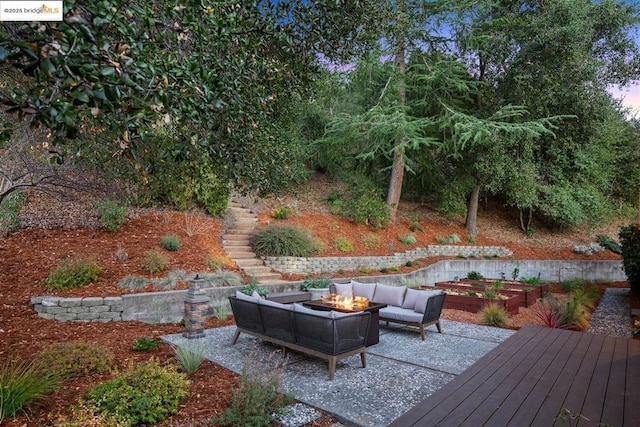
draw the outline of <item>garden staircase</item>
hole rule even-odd
[[[250,246],[250,240],[258,221],[257,215],[249,209],[242,206],[236,202],[230,201],[227,212],[232,222],[230,226],[226,229],[222,237],[222,247],[226,254],[247,276],[255,278],[258,283],[263,284],[282,280],[281,274],[274,272],[268,267],[265,266],[263,261],[257,257]]]

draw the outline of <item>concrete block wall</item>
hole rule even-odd
[[[514,268],[519,268],[519,277],[539,277],[543,280],[558,282],[573,278],[584,278],[591,281],[627,281],[621,261],[566,261],[544,260],[519,261],[511,260],[444,260],[407,274],[353,277],[336,279],[336,282],[347,282],[352,279],[360,282],[371,283],[397,284],[403,279],[428,285],[441,281],[453,280],[456,276],[460,278],[465,277],[469,271],[476,271],[489,278],[500,278],[502,273],[510,280]],[[103,322],[125,320],[134,320],[150,323],[177,323],[184,318],[184,302],[187,297],[187,290],[172,291],[123,295],[122,297],[64,298],[52,296],[39,296],[31,298],[31,303],[40,317],[62,321],[94,321]],[[218,288],[205,288],[203,293],[211,299],[210,311],[227,303],[229,296],[233,295],[241,287],[220,287]],[[286,282],[262,285],[269,289],[271,293],[280,292],[299,291],[302,281]]]
[[[363,267],[375,270],[405,265],[407,262],[422,258],[441,256],[480,257],[503,257],[513,255],[507,248],[496,246],[468,246],[446,245],[431,245],[426,248],[417,248],[413,250],[395,254],[390,256],[345,257],[263,257],[265,265],[279,272],[295,274],[311,274],[328,273],[340,271],[356,271]]]

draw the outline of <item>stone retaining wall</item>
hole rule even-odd
[[[363,267],[373,270],[402,266],[409,262],[422,258],[442,256],[457,256],[467,258],[478,258],[505,257],[513,254],[506,247],[494,246],[467,246],[445,245],[431,245],[426,248],[419,248],[390,256],[344,257],[263,257],[265,265],[279,272],[295,274],[309,274],[328,273],[340,271],[356,271]]]
[[[511,278],[514,268],[519,268],[519,277],[539,277],[543,280],[557,282],[573,278],[582,278],[592,281],[627,281],[620,261],[566,261],[544,260],[519,261],[513,260],[445,260],[406,274],[371,276],[337,279],[336,282],[345,282],[352,279],[360,282],[373,283],[397,284],[403,279],[425,284],[465,277],[469,271],[476,271],[489,278],[500,278],[503,272],[507,279]],[[31,298],[31,303],[40,317],[62,321],[94,321],[103,322],[125,320],[135,320],[150,323],[177,323],[184,318],[184,302],[187,297],[187,289],[163,292],[132,294],[115,297],[63,298],[51,296],[39,296]],[[215,308],[227,303],[227,298],[235,293],[240,287],[203,288],[203,293],[211,299],[209,311],[211,315]],[[299,291],[302,282],[283,282],[265,285],[272,293],[278,292]]]

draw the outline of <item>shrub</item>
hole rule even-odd
[[[181,346],[173,346],[174,355],[185,373],[190,374],[197,370],[205,359],[206,349],[204,342],[189,342]]]
[[[127,261],[129,257],[128,253],[124,247],[119,246],[113,256],[113,260],[119,262],[123,262]]]
[[[16,191],[4,198],[0,204],[0,235],[5,236],[19,229],[19,214],[24,202],[24,199],[21,192]]]
[[[115,231],[120,229],[126,222],[127,206],[116,201],[104,200],[102,201],[93,202],[93,208],[102,224],[102,227],[110,231]]]
[[[476,235],[469,235],[467,240],[469,244],[475,244],[477,241],[477,239]]]
[[[190,383],[184,374],[178,372],[174,366],[161,367],[155,359],[151,358],[150,360],[134,368],[130,365],[129,371],[119,375],[109,381],[104,382],[91,389],[87,396],[88,402],[94,405],[100,410],[115,418],[120,422],[127,425],[150,424],[160,421],[177,411],[178,406],[188,395]]]
[[[153,250],[145,252],[144,256],[144,260],[142,268],[146,270],[152,274],[157,274],[162,272],[167,268],[168,260],[166,256],[158,251]]]
[[[213,287],[221,287],[225,286],[229,287],[236,286],[240,286],[242,282],[242,279],[240,275],[232,271],[228,270],[223,270],[219,269],[212,273],[204,273],[199,276],[209,285]]]
[[[164,248],[165,249],[169,251],[176,251],[180,248],[180,244],[178,236],[174,234],[170,234],[172,235],[166,235],[161,238],[161,241]]]
[[[567,326],[564,319],[562,306],[556,298],[549,293],[545,298],[540,299],[539,303],[534,306],[534,312],[536,316],[543,324],[545,326],[552,328],[566,328]]]
[[[290,216],[291,212],[291,208],[290,208],[286,206],[282,206],[273,210],[271,213],[271,217],[275,219],[283,220],[288,218]]]
[[[308,234],[298,227],[272,225],[267,228],[256,233],[251,239],[251,245],[255,253],[259,256],[284,256],[307,257],[314,255],[317,251],[316,246]]]
[[[480,323],[484,325],[497,327],[501,327],[503,328],[507,326],[507,314],[503,307],[502,307],[497,304],[488,304],[483,307],[481,311],[482,319]]]
[[[303,291],[307,291],[310,289],[318,289],[329,288],[332,282],[332,278],[317,278],[315,279],[307,279],[302,282],[301,288]]]
[[[239,291],[246,294],[247,295],[251,295],[255,292],[257,292],[260,296],[265,297],[269,294],[269,290],[268,289],[264,287],[259,285],[253,281],[252,282],[243,287],[239,289]]]
[[[482,297],[484,298],[491,299],[495,299],[499,296],[498,295],[495,291],[491,290],[486,290],[482,292]]]
[[[415,244],[417,240],[414,234],[408,234],[404,236],[399,236],[399,239],[402,244],[407,245],[411,245]]]
[[[38,359],[53,372],[64,378],[69,378],[77,376],[82,376],[109,371],[114,361],[114,356],[110,349],[100,344],[81,341],[71,341],[51,344],[38,354]]]
[[[381,241],[380,237],[375,234],[371,233],[367,233],[369,234],[365,234],[362,238],[362,242],[366,249],[375,249],[379,248],[381,244]]]
[[[354,187],[351,199],[345,202],[340,213],[356,223],[365,224],[377,229],[382,228],[388,224],[390,219],[390,211],[383,197],[381,197],[379,189],[369,184],[359,184]]]
[[[490,284],[490,288],[496,290],[504,289],[504,284],[503,282],[499,280],[495,280]]]
[[[80,258],[63,260],[49,275],[45,280],[45,284],[49,290],[56,289],[71,289],[80,287],[97,280],[102,270],[94,257],[85,258]]]
[[[242,426],[267,427],[273,425],[273,416],[281,415],[284,408],[292,399],[277,393],[282,375],[281,362],[275,362],[275,366],[262,373],[259,368],[260,362],[252,352],[244,361],[243,368],[240,379],[240,385],[238,389],[233,390],[231,406],[222,415],[213,417],[211,424],[225,426]],[[274,366],[271,361],[268,366]]]
[[[212,270],[216,270],[220,269],[224,266],[224,262],[222,259],[215,257],[208,257],[206,261],[206,265],[208,268]]]
[[[361,266],[358,271],[363,274],[367,274],[371,272],[371,268],[365,266]]]
[[[454,233],[447,237],[447,242],[450,243],[457,243],[461,242],[461,240],[460,236]]]
[[[438,236],[436,239],[437,244],[446,244],[447,242],[447,238],[443,236]]]
[[[480,280],[484,279],[484,277],[481,273],[474,271],[469,271],[466,277],[471,280]]]
[[[5,418],[13,417],[29,403],[35,400],[42,398],[56,389],[60,381],[60,377],[47,368],[47,366],[41,361],[36,361],[30,362],[23,360],[5,360],[0,363],[0,424]]]
[[[538,286],[543,284],[544,282],[538,277],[527,277],[523,278],[520,278],[520,282],[526,284],[528,284],[534,286]]]
[[[134,276],[130,275],[125,277],[118,282],[118,286],[123,289],[138,290],[145,288],[149,283],[148,279],[144,277],[138,276]]]
[[[132,346],[132,350],[137,351],[146,351],[156,349],[158,349],[159,345],[157,340],[152,337],[141,337],[134,342]]]
[[[604,235],[597,235],[596,238],[597,243],[601,246],[617,254],[622,254],[622,249],[620,245],[609,237],[610,236]]]
[[[573,279],[568,279],[560,283],[562,289],[567,292],[570,292],[574,290],[583,289],[588,285],[588,281],[584,279],[580,278],[571,278]]]
[[[619,235],[620,242],[622,250],[623,268],[628,278],[632,294],[636,295],[640,295],[640,226],[636,224],[632,224],[621,228]]]
[[[332,242],[332,246],[342,252],[350,252],[354,250],[354,246],[350,239],[347,238],[343,236],[336,236]]]
[[[226,320],[229,315],[231,314],[232,310],[229,302],[227,301],[222,304],[215,307],[213,311],[215,316],[218,320],[222,321]]]

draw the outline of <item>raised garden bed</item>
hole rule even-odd
[[[520,303],[520,296],[514,296],[496,299],[477,297],[447,293],[443,308],[461,310],[476,313],[482,310],[484,306],[493,303],[503,307],[508,314],[518,314]]]
[[[511,288],[506,285],[504,289],[494,289],[493,291],[502,295],[518,297],[520,306],[525,307],[529,307],[537,302],[538,291],[530,287],[524,288]],[[475,286],[470,283],[449,281],[451,282],[436,282],[435,287],[442,289],[454,289],[463,292],[471,291],[481,294],[485,289],[485,285]]]
[[[549,291],[549,283],[543,283],[538,285],[532,284],[523,283],[519,281],[510,280],[494,279],[484,278],[486,279],[472,279],[464,278],[460,279],[459,283],[473,284],[478,284],[482,287],[483,286],[491,286],[494,282],[498,281],[503,284],[504,289],[524,289],[533,288],[535,292],[534,291],[534,296],[536,299],[540,298],[544,298]]]

